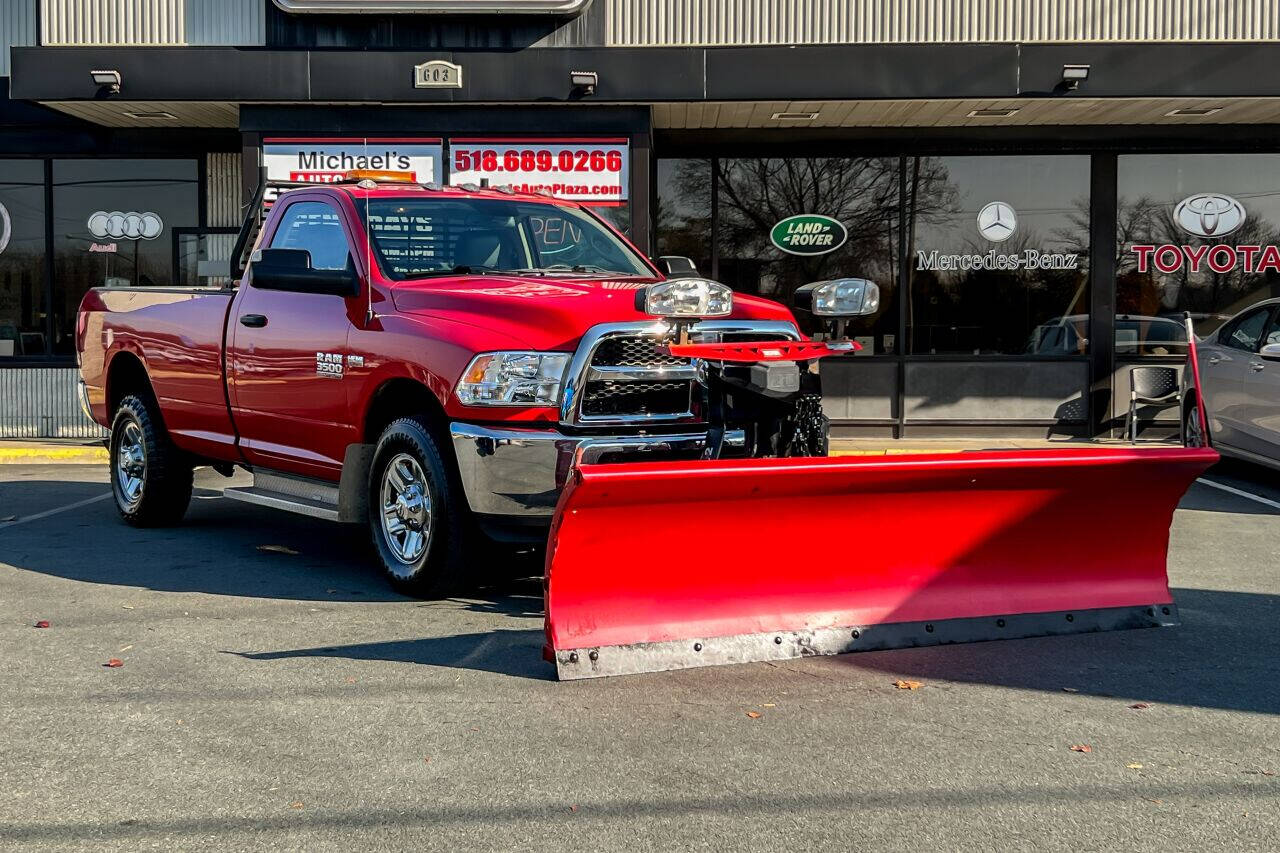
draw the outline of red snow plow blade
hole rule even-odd
[[[1177,624],[1165,568],[1172,512],[1190,484],[1218,458],[1214,450],[1195,448],[1093,448],[1001,451],[918,456],[731,460],[579,466],[558,505],[547,558],[547,652],[561,679],[567,679],[889,648]]]

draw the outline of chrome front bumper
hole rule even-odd
[[[606,455],[634,456],[637,461],[666,458],[675,454],[701,451],[707,444],[707,433],[609,436],[568,436],[556,430],[516,428],[496,429],[455,422],[450,427],[452,443],[469,506],[476,513],[501,516],[551,517],[561,490],[575,461],[596,462]],[[741,429],[726,432],[725,447],[745,448],[745,434]]]

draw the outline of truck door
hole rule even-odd
[[[362,315],[360,298],[254,288],[251,275],[229,317],[228,379],[231,402],[243,452],[249,463],[330,480],[338,477],[346,445],[359,439],[349,412],[344,381],[347,339],[353,321]],[[308,250],[313,268],[339,269],[358,262],[350,255],[348,227],[341,211],[326,199],[304,197],[286,200],[275,229],[261,246]]]

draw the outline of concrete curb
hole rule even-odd
[[[107,450],[100,446],[76,446],[15,443],[10,446],[0,445],[0,465],[7,464],[105,464],[108,460]]]

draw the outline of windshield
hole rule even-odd
[[[457,273],[519,273],[529,275],[613,275],[651,277],[655,275],[621,239],[592,216],[579,209],[513,200],[462,198],[397,198],[366,200],[363,211],[374,250],[385,275],[396,281]]]

